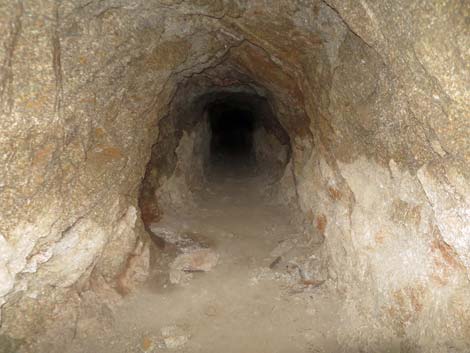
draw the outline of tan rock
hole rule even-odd
[[[190,252],[182,254],[176,257],[176,258],[170,266],[170,282],[175,284],[180,283],[182,279],[185,275],[190,274],[196,272],[207,272],[213,269],[217,264],[219,259],[219,255],[211,249],[197,249]]]

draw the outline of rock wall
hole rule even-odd
[[[257,163],[259,169],[276,179],[284,171],[285,167],[289,160],[289,150],[287,145],[283,145],[276,137],[274,134],[268,132],[264,127],[260,127],[255,131],[254,135],[256,163]]]
[[[0,266],[2,317],[2,333],[9,339],[28,340],[53,326],[74,325],[80,294],[89,289],[92,281],[119,289],[119,278],[126,277],[130,260],[139,253],[147,254],[139,244],[148,242],[138,212],[137,199],[143,174],[158,132],[157,123],[167,110],[178,80],[217,60],[226,51],[224,35],[216,33],[213,21],[196,20],[188,27],[187,17],[156,2],[59,2],[46,1],[15,1],[3,3],[0,9],[2,41],[0,56],[1,143]]]
[[[137,198],[153,146],[158,141],[159,125],[182,85],[197,74],[211,82],[211,87],[248,87],[267,98],[290,138],[292,176],[299,204],[309,221],[310,233],[324,236],[330,277],[344,297],[345,327],[354,319],[357,330],[338,330],[345,349],[379,350],[385,345],[412,352],[445,352],[469,350],[470,325],[469,142],[469,47],[468,4],[455,0],[446,2],[412,1],[276,1],[129,1],[121,0],[87,1],[17,0],[0,5],[0,63],[0,174],[0,278],[1,332],[11,344],[47,329],[54,318],[67,317],[73,322],[81,293],[90,289],[93,281],[119,290],[132,257],[145,257],[146,237],[139,214]],[[66,306],[68,314],[56,314]],[[15,320],[21,312],[25,320]]]

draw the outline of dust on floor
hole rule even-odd
[[[333,352],[337,349],[334,328],[338,318],[338,304],[328,282],[323,283],[315,272],[310,272],[301,266],[300,260],[314,263],[320,261],[315,253],[318,247],[309,240],[291,209],[270,203],[256,178],[242,181],[228,178],[219,183],[212,184],[200,192],[196,204],[185,209],[167,209],[161,222],[152,225],[153,231],[171,245],[175,251],[164,254],[155,268],[148,285],[127,298],[118,308],[112,311],[112,323],[97,330],[84,330],[78,334],[67,352],[138,353],[142,352],[233,353],[280,353]],[[202,249],[196,260],[187,257]],[[207,252],[213,257],[203,258]],[[186,258],[178,260],[178,254]]]

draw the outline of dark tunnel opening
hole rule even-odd
[[[188,94],[182,94],[174,101],[169,114],[159,122],[158,139],[152,147],[152,151],[140,192],[140,204],[144,223],[148,224],[155,221],[155,215],[161,204],[175,204],[182,200],[191,197],[191,193],[202,190],[209,184],[215,185],[234,182],[244,183],[248,179],[264,184],[273,185],[282,178],[291,158],[291,141],[270,101],[264,97],[253,92],[227,91],[211,91],[193,96],[188,105]]]
[[[214,166],[228,167],[235,168],[245,166],[253,166],[256,160],[254,154],[254,134],[256,118],[255,113],[247,107],[238,107],[226,102],[220,102],[211,105],[208,109],[208,117],[210,130],[211,134],[209,156],[210,163]]]
[[[259,95],[239,92],[218,92],[202,96],[200,100],[205,123],[207,128],[207,143],[204,155],[204,166],[206,177],[216,176],[242,178],[268,174],[271,179],[279,179],[290,157],[290,140],[267,99]]]

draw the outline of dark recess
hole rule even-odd
[[[250,165],[255,163],[255,159],[253,149],[253,133],[255,129],[256,117],[254,113],[249,107],[235,106],[227,102],[220,102],[209,105],[208,112],[209,125],[211,130],[210,153],[210,163],[214,165],[229,165],[233,166],[242,165]]]

